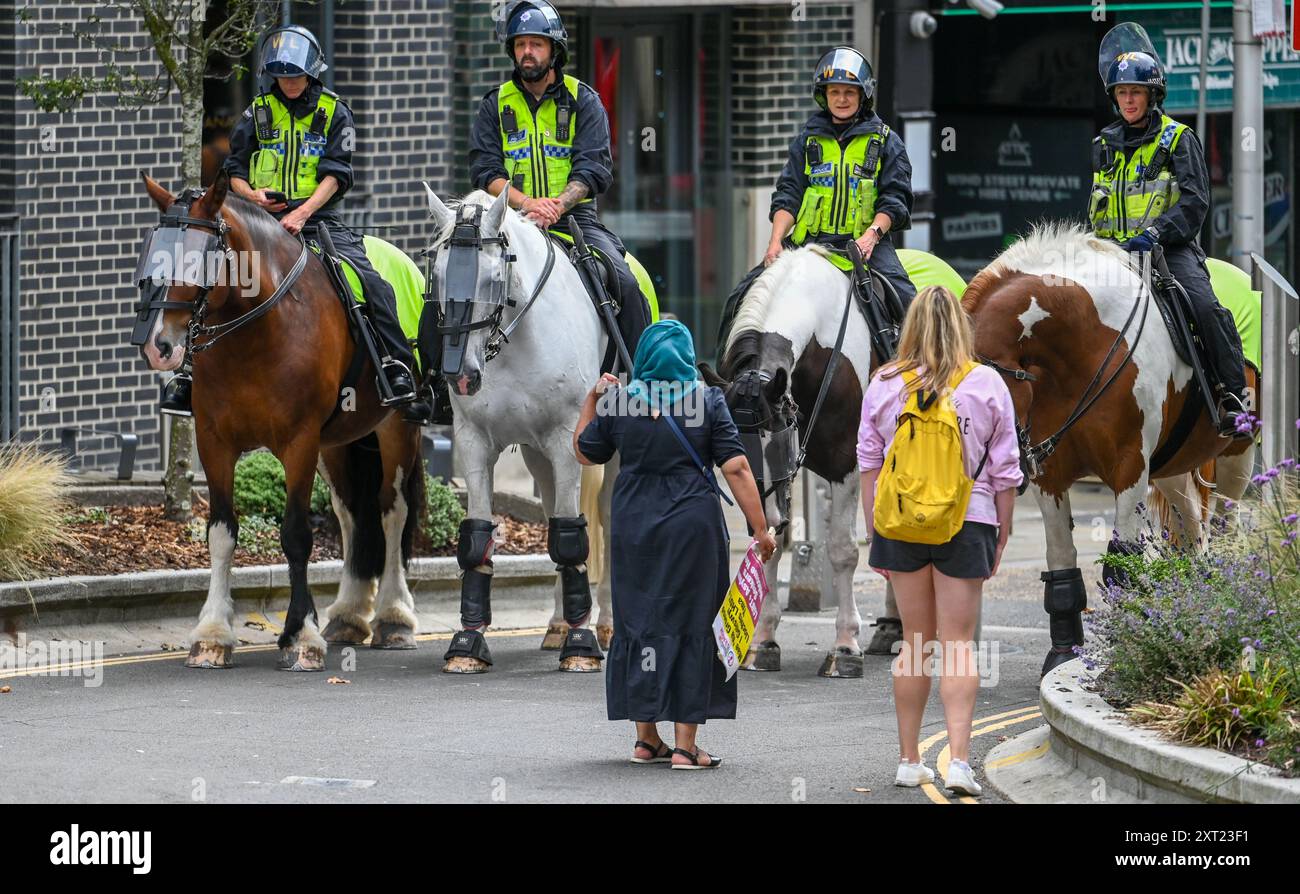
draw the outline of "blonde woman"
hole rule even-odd
[[[894,665],[894,688],[901,755],[895,784],[910,787],[933,781],[936,776],[920,760],[919,735],[924,709],[930,693],[930,658],[938,644],[940,683],[951,755],[946,784],[951,791],[977,796],[981,790],[969,765],[970,730],[979,682],[973,641],[984,581],[995,574],[1009,536],[1016,488],[1022,480],[1011,396],[998,373],[976,362],[950,393],[948,383],[974,360],[971,326],[956,297],[942,286],[925,288],[912,303],[905,318],[896,360],[878,370],[865,393],[858,442],[864,512],[871,538],[869,565],[893,583],[902,620],[904,646]],[[948,543],[929,545],[889,539],[875,532],[872,518],[877,477],[891,445],[900,413],[916,390],[946,395],[954,406],[961,435],[964,472],[974,481],[962,528]]]

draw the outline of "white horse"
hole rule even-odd
[[[1149,288],[1125,251],[1073,225],[1043,225],[1009,248],[970,282],[962,302],[973,318],[976,352],[1002,372],[1014,399],[1023,452],[1048,443],[1029,466],[1045,529],[1049,572],[1043,576],[1053,642],[1042,673],[1073,657],[1073,647],[1082,644],[1081,612],[1087,601],[1073,538],[1068,488],[1085,475],[1095,475],[1116,494],[1116,519],[1111,551],[1136,551],[1150,482],[1154,482],[1175,511],[1183,540],[1196,545],[1215,501],[1203,505],[1189,474],[1216,458],[1217,497],[1236,500],[1248,485],[1254,443],[1221,438],[1211,426],[1202,395],[1192,392],[1193,370],[1178,355]],[[1253,371],[1247,368],[1247,381],[1255,385]]]
[[[718,374],[702,364],[705,381],[723,388],[734,414],[747,401],[745,380],[761,382],[752,411],[770,430],[797,415],[799,427],[806,427],[832,352],[851,287],[848,277],[829,262],[822,248],[810,246],[785,252],[753,282],[735,317]],[[870,336],[862,313],[855,307],[850,310],[841,359],[816,422],[804,466],[830,483],[830,557],[837,608],[835,642],[819,672],[822,676],[859,677],[863,675],[863,653],[858,641],[861,619],[853,593],[853,579],[858,560],[857,525],[860,485],[855,449],[862,400],[873,366]],[[782,615],[778,599],[765,600],[744,668],[754,670],[780,670],[780,651],[775,635]],[[789,482],[766,495],[765,508],[769,525],[778,525],[787,518]],[[788,455],[788,450],[765,451],[763,469],[755,468],[767,483],[778,480],[782,470],[770,468],[769,454]],[[779,547],[764,568],[769,580],[774,580],[781,552]],[[887,586],[886,616],[898,617],[891,588]]]
[[[588,541],[580,506],[581,467],[572,451],[572,438],[585,397],[598,377],[608,338],[576,269],[534,224],[507,207],[507,190],[496,199],[480,190],[448,206],[425,183],[435,236],[428,253],[436,258],[432,279],[447,308],[444,326],[461,327],[460,335],[449,335],[463,355],[458,374],[449,377],[454,413],[454,443],[465,470],[468,493],[468,516],[461,527],[458,555],[462,569],[462,631],[454,636],[443,667],[446,672],[482,673],[492,664],[483,634],[490,622],[493,469],[503,449],[516,443],[538,485],[549,522],[548,549],[558,568],[555,609],[544,648],[562,647],[560,669],[586,673],[600,670],[601,650],[613,632],[608,573],[598,588],[597,638],[586,626],[592,605],[587,575]],[[479,244],[458,250],[452,233],[476,232]],[[610,486],[601,489],[600,505],[607,518]],[[608,549],[607,526],[599,527],[605,534],[594,547]],[[605,485],[612,484],[616,468],[606,472]],[[507,340],[496,337],[517,322]],[[504,261],[506,252],[516,256],[512,264]],[[540,284],[535,303],[528,302]],[[470,286],[452,285],[459,279]]]

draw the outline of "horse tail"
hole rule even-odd
[[[356,578],[363,580],[375,579],[382,575],[385,563],[385,538],[381,520],[379,496],[383,481],[383,464],[377,435],[372,433],[349,444],[346,449],[345,465],[352,505],[347,507],[353,517],[354,527],[352,542],[348,555],[349,569]]]
[[[604,527],[600,509],[600,498],[604,477],[604,467],[597,465],[582,467],[580,490],[580,511],[586,517],[588,524],[589,553],[587,562],[589,582],[594,585],[603,580],[607,558],[604,553]]]
[[[426,503],[425,467],[422,450],[416,448],[412,469],[407,474],[402,490],[407,508],[407,513],[401,537],[401,555],[404,568],[413,554],[415,538],[425,513]]]

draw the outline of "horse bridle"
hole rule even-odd
[[[495,236],[485,237],[482,233],[482,205],[457,205],[457,218],[449,238],[432,250],[425,250],[428,262],[426,303],[433,304],[439,322],[435,329],[440,338],[458,338],[478,329],[491,328],[485,347],[485,363],[495,358],[543,291],[555,267],[555,248],[550,238],[545,238],[548,252],[543,270],[520,312],[503,328],[501,323],[506,306],[515,307],[518,302],[509,295],[510,269],[518,257],[511,252],[508,237],[503,227]],[[495,309],[480,321],[465,320],[466,310],[478,297],[478,257],[484,246],[499,243],[505,268],[500,296],[493,296]],[[438,257],[444,250],[450,252],[446,269],[446,281],[442,287],[445,309],[435,293],[437,278],[434,273]],[[457,319],[450,323],[446,321],[454,312]]]
[[[1015,426],[1022,464],[1027,472],[1025,483],[1041,476],[1045,462],[1052,455],[1064,436],[1104,394],[1117,379],[1131,360],[1144,330],[1151,298],[1150,289],[1140,288],[1139,293],[1122,328],[1117,335],[1105,357],[1064,423],[1052,435],[1036,444],[1032,443],[1029,432],[1031,422],[1027,414],[1024,426],[1017,418]],[[1093,393],[1103,373],[1117,352],[1135,317],[1139,306],[1143,308],[1136,334],[1122,361],[1100,387]],[[1037,378],[1024,369],[1015,369],[1002,366],[989,358],[977,355],[978,361],[1004,375],[1019,381],[1035,382]]]
[[[291,289],[305,268],[308,250],[300,234],[301,251],[294,265],[269,298],[233,320],[209,326],[203,322],[208,309],[208,296],[217,283],[206,277],[196,287],[198,291],[193,301],[173,301],[165,299],[170,287],[166,283],[152,294],[146,292],[137,308],[137,319],[150,321],[149,330],[156,313],[170,310],[189,310],[191,314],[187,327],[187,350],[193,355],[209,349],[225,336],[268,313]],[[163,215],[155,230],[166,227],[176,228],[180,231],[196,227],[214,232],[213,251],[226,258],[228,265],[228,284],[234,288],[233,259],[228,240],[229,226],[218,212],[212,221],[188,215],[193,203],[205,193],[199,189],[187,189]]]

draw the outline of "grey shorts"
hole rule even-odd
[[[956,578],[987,578],[991,572],[996,551],[998,526],[967,520],[950,542],[939,545],[920,544],[890,539],[874,532],[869,551],[869,563],[871,567],[890,571],[915,572],[932,563],[942,574]]]

